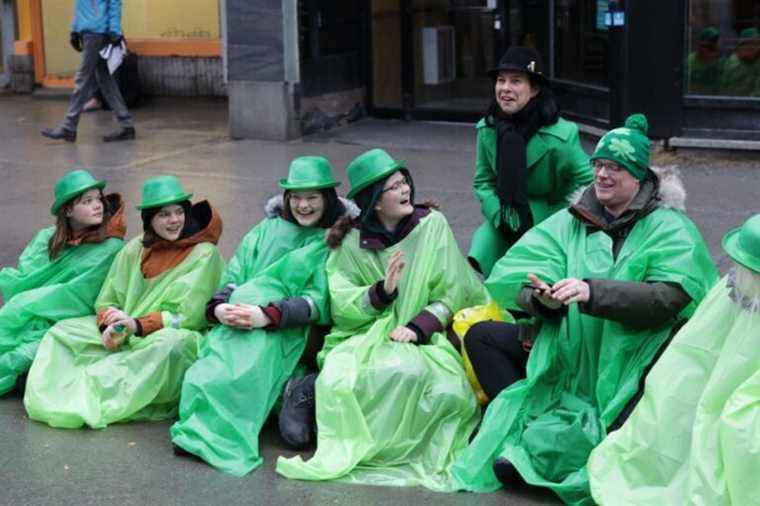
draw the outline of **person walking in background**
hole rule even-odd
[[[687,57],[688,79],[688,92],[695,94],[720,94],[720,82],[724,61],[720,54],[720,33],[717,28],[710,26],[703,29],[700,33],[697,48]]]
[[[119,124],[119,130],[103,136],[103,141],[108,142],[134,139],[136,134],[129,112],[113,75],[109,72],[106,61],[98,54],[107,45],[119,46],[123,38],[121,30],[121,0],[77,0],[70,39],[70,43],[75,50],[82,53],[82,60],[75,77],[75,87],[63,122],[54,128],[47,128],[40,130],[43,136],[53,139],[61,139],[75,143],[79,117],[88,101],[92,98],[94,93],[99,89],[113,112]]]
[[[560,117],[559,106],[543,73],[544,69],[539,53],[529,47],[511,47],[502,57],[497,67],[488,72],[494,81],[494,96],[484,118],[477,123],[477,139],[476,164],[473,186],[485,220],[472,236],[472,245],[468,256],[472,265],[487,278],[495,263],[527,230],[568,205],[570,196],[579,188],[592,182],[593,177],[588,158],[580,143],[578,125]]]

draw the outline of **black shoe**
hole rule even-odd
[[[203,461],[200,457],[188,451],[183,448],[172,442],[172,447],[174,455],[180,457],[185,457],[200,461]]]
[[[107,135],[102,138],[103,142],[114,142],[128,140],[134,140],[136,136],[136,130],[132,127],[125,127],[116,132]]]
[[[286,383],[283,396],[283,405],[279,417],[279,429],[282,437],[288,445],[298,450],[306,448],[311,442],[315,421],[315,383],[317,376],[315,372],[300,378],[292,378]]]
[[[53,129],[45,128],[40,131],[41,135],[48,138],[56,140],[64,140],[68,142],[75,142],[77,137],[76,131],[69,130],[59,126]]]
[[[496,459],[493,465],[493,470],[498,480],[504,485],[508,487],[512,487],[525,484],[525,481],[511,462],[505,458],[500,457]]]

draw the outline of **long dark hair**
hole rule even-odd
[[[558,121],[560,114],[560,110],[558,101],[552,89],[539,78],[531,74],[526,73],[532,88],[539,90],[538,94],[530,100],[523,110],[535,107],[541,119],[541,124],[546,125],[551,125]],[[499,105],[494,93],[485,114],[485,121],[487,126],[493,127],[496,119],[508,117]],[[496,76],[493,80],[494,87],[496,82]],[[515,114],[520,114],[521,111]]]
[[[335,188],[324,188],[318,190],[324,200],[324,211],[320,220],[316,223],[316,227],[326,229],[332,227],[340,217],[346,213],[346,209],[338,196]],[[286,190],[283,195],[283,202],[282,215],[285,220],[295,223],[298,223],[293,214],[290,205],[290,195],[296,190]]]
[[[141,210],[141,217],[143,224],[143,246],[147,248],[151,247],[154,243],[161,239],[156,233],[151,224],[152,219],[166,206],[165,205]],[[192,235],[198,231],[198,225],[192,214],[192,205],[189,199],[169,205],[178,205],[182,207],[185,215],[185,220],[182,231],[179,236],[178,240]]]
[[[71,199],[61,206],[56,214],[55,232],[48,241],[48,252],[50,261],[54,261],[58,256],[68,241],[74,237],[74,232],[70,224],[70,220],[66,215],[81,198],[87,192],[85,192]],[[108,222],[112,214],[112,210],[110,209],[102,191],[98,190],[103,209],[103,216],[101,224],[91,228],[97,229],[98,239],[104,239]]]

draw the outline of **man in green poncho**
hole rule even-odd
[[[496,330],[491,322],[473,326],[464,339],[465,347],[481,386],[493,398],[477,436],[453,470],[463,489],[483,491],[514,485],[520,480],[553,489],[567,504],[591,504],[585,465],[590,451],[627,416],[640,395],[642,378],[682,321],[690,316],[716,278],[716,270],[700,233],[683,211],[685,191],[675,174],[656,175],[649,167],[650,140],[646,137],[648,125],[644,115],[632,115],[623,127],[608,132],[600,141],[592,158],[596,180],[568,210],[560,211],[530,231],[498,262],[486,285],[495,300],[508,309],[527,311],[535,317],[535,341],[525,364],[508,351],[523,334],[515,325],[504,324]],[[519,366],[525,367],[526,378],[509,384]]]
[[[453,489],[450,468],[458,453],[464,449],[480,415],[457,351],[444,332],[456,310],[487,302],[486,291],[461,253],[443,215],[427,205],[414,205],[414,184],[404,162],[394,160],[383,150],[375,149],[358,156],[347,168],[351,192],[362,212],[358,220],[338,222],[328,237],[332,251],[326,264],[334,326],[318,359],[321,368],[314,391],[300,388],[297,396],[314,400],[316,391],[317,451],[307,463],[299,457],[278,459],[277,472],[289,478],[309,480],[339,480],[347,482],[397,486],[420,485],[445,492]]]
[[[106,182],[97,180],[86,170],[77,170],[68,173],[58,180],[54,188],[55,200],[51,208],[51,214],[56,217],[56,225],[39,231],[23,251],[15,268],[9,267],[0,270],[0,286],[5,304],[0,309],[0,395],[9,392],[30,368],[41,339],[47,330],[58,321],[91,313],[99,290],[114,258],[123,245],[123,239],[126,229],[121,196],[117,194],[102,195]]]
[[[734,53],[727,59],[723,69],[720,89],[721,95],[741,96],[760,96],[760,31],[756,28],[747,28],[741,31],[738,44]]]
[[[700,33],[697,48],[687,56],[687,65],[688,79],[687,92],[693,94],[720,94],[720,80],[724,61],[720,55],[720,31],[716,28],[711,26],[703,29]]]
[[[222,227],[221,218],[207,201],[191,204],[192,195],[184,191],[178,179],[173,176],[159,176],[148,180],[143,184],[141,210],[144,233],[131,241],[120,251],[113,263],[95,303],[96,315],[64,320],[50,329],[43,339],[29,374],[24,401],[29,417],[56,427],[77,428],[86,425],[93,428],[102,428],[112,423],[134,420],[160,420],[176,415],[182,378],[185,371],[196,358],[197,346],[206,325],[204,314],[205,303],[212,295],[225,264],[216,246]]]
[[[593,451],[588,462],[590,484],[594,499],[599,505],[630,506],[648,505],[679,506],[685,504],[719,506],[745,506],[760,505],[756,482],[760,472],[760,456],[757,449],[760,438],[760,345],[760,214],[749,219],[743,226],[728,233],[723,240],[723,248],[736,265],[711,290],[688,323],[680,330],[647,378],[645,394],[627,422]]]
[[[316,326],[328,324],[330,320],[324,264],[328,250],[324,241],[325,231],[352,207],[350,203],[339,199],[335,189],[340,183],[333,180],[331,163],[322,156],[297,157],[291,164],[288,177],[279,182],[285,193],[267,203],[267,218],[257,225],[245,236],[222,278],[222,289],[207,303],[207,320],[218,324],[209,333],[201,348],[199,359],[187,372],[183,383],[179,419],[171,428],[172,441],[178,453],[191,453],[223,471],[242,476],[262,464],[257,437],[287,379],[294,372],[311,332],[321,336]],[[293,439],[309,441],[310,433],[292,435],[285,431],[286,441],[294,445]]]

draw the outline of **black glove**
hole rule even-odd
[[[78,52],[82,52],[82,37],[80,33],[76,32],[70,32],[70,44],[72,48]]]
[[[107,44],[113,45],[114,46],[118,46],[122,40],[123,36],[119,34],[113,33],[112,32],[107,34]]]

